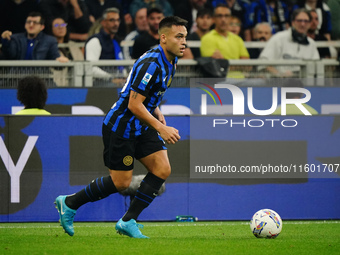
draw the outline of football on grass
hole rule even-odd
[[[270,209],[261,209],[254,214],[250,222],[250,227],[253,234],[258,238],[276,238],[280,233],[282,229],[282,222],[281,218],[278,213]]]

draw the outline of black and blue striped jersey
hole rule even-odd
[[[160,44],[158,47],[150,50],[145,53],[135,62],[133,67],[129,74],[126,82],[120,93],[118,101],[113,106],[104,119],[104,124],[108,126],[120,136],[128,139],[136,137],[142,134],[148,127],[139,121],[128,108],[129,97],[131,90],[135,91],[146,97],[145,101],[143,103],[149,112],[152,113],[162,100],[164,94],[171,84],[175,72],[177,61],[177,57],[174,59],[173,64],[168,61]]]

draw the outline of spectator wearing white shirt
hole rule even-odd
[[[292,14],[291,21],[292,19],[292,27],[287,30],[279,32],[272,36],[270,40],[267,43],[260,55],[259,59],[274,60],[318,60],[320,59],[318,51],[314,40],[306,36],[312,19],[310,12],[305,9],[296,9]],[[272,67],[267,67],[267,70],[275,76],[280,77],[292,77],[295,73],[300,71],[300,66],[281,66],[276,68]]]
[[[119,60],[123,60],[123,54],[120,45],[121,40],[117,36],[118,29],[120,24],[120,20],[119,9],[113,7],[105,10],[103,14],[103,19],[101,23],[102,27],[99,33],[95,34],[88,39],[85,44],[85,60],[93,61],[114,59]],[[94,77],[101,78],[114,78],[113,74],[111,74],[97,67],[93,68],[93,73]]]

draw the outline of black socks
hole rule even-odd
[[[165,181],[151,173],[148,173],[145,177],[141,183],[136,195],[132,201],[130,206],[128,210],[121,220],[125,221],[129,221],[130,219],[134,219],[136,220],[139,215],[153,200],[157,195],[160,188]]]
[[[111,176],[108,176],[104,177],[98,178],[94,180],[87,186],[82,190],[72,195],[68,196],[67,197],[65,201],[66,205],[72,209],[76,210],[85,203],[97,201],[110,195],[114,193],[118,192],[111,178]]]
[[[86,203],[91,202],[97,201],[110,195],[114,193],[118,192],[110,176],[95,179],[87,186],[82,190],[72,195],[67,196],[65,202],[68,207],[75,210]],[[122,217],[123,221],[128,221],[131,219],[136,219],[140,214],[153,200],[157,195],[159,190],[165,181],[151,173],[148,173],[144,178],[139,187],[136,195],[132,201],[130,206],[126,214]]]

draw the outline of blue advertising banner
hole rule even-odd
[[[172,174],[166,184],[166,191],[153,202],[140,216],[139,220],[174,220],[177,215],[192,215],[201,220],[249,220],[256,211],[262,208],[270,208],[278,212],[283,219],[340,219],[340,181],[339,177],[340,149],[340,118],[332,116],[308,117],[294,117],[298,124],[295,128],[283,128],[280,120],[272,127],[268,121],[262,129],[248,126],[250,117],[230,116],[217,117],[207,116],[169,116],[166,123],[179,129],[182,138],[176,145],[167,146],[172,167]],[[57,221],[58,215],[53,203],[58,195],[76,193],[95,178],[109,175],[102,161],[102,153],[101,128],[103,116],[53,116],[37,117],[0,115],[0,222]],[[300,171],[299,165],[308,166],[308,170],[303,168],[302,175],[261,178],[245,176],[234,178],[213,178],[209,173],[204,176],[192,176],[191,163],[198,157],[214,158],[212,151],[217,155],[223,155],[227,163],[236,166],[244,165],[295,164],[297,171]],[[118,194],[114,194],[98,202],[86,204],[78,210],[75,221],[116,221],[124,214],[130,199]],[[230,122],[214,128],[212,124],[214,119],[232,119],[237,125],[230,128]],[[314,176],[323,164],[327,165],[328,176]],[[140,165],[136,165],[135,174],[146,174],[146,170]],[[190,143],[202,147],[202,153],[196,155]],[[257,126],[268,117],[256,116],[259,121],[250,123]],[[226,151],[220,154],[221,149]]]
[[[105,114],[116,100],[120,89],[106,88],[50,88],[48,91],[48,97],[45,108],[53,114],[79,114],[96,115]],[[232,114],[232,109],[233,99],[231,93],[224,89],[217,89],[224,107],[218,107],[219,102],[215,94],[203,85],[200,86],[204,88],[215,97],[217,106],[211,97],[204,91],[199,88],[171,88],[165,94],[161,106],[161,111],[167,115],[179,115],[200,114],[199,102],[191,102],[190,94],[207,95],[208,114]],[[320,114],[340,114],[340,88],[336,87],[307,87],[311,94],[311,98],[308,104],[315,109]],[[16,98],[16,89],[1,89],[0,94],[0,114],[12,114],[19,110],[22,106]],[[272,104],[273,92],[273,88],[269,87],[255,87],[253,90],[253,101],[255,109],[268,109]],[[242,87],[240,89],[247,100],[248,97],[248,88]],[[245,108],[245,114],[251,114],[247,106]],[[280,104],[280,89],[279,88],[277,97]],[[194,100],[201,100],[200,95]],[[212,87],[215,83],[209,83]]]

